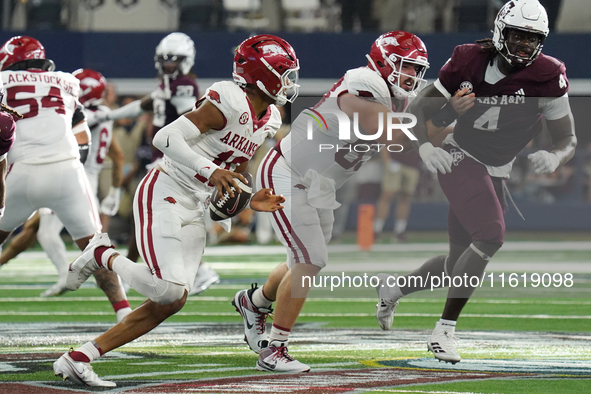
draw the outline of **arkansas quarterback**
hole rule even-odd
[[[164,154],[164,160],[149,172],[139,185],[134,201],[134,214],[137,242],[145,264],[137,264],[115,252],[106,234],[96,234],[85,253],[71,265],[67,283],[69,288],[76,289],[96,270],[102,267],[116,272],[137,291],[149,298],[123,321],[95,339],[60,357],[54,364],[54,373],[78,383],[94,386],[115,387],[115,383],[102,380],[93,371],[89,363],[106,353],[123,345],[150,331],[183,307],[194,280],[205,245],[204,203],[216,187],[221,194],[225,189],[233,196],[230,185],[238,189],[235,179],[246,182],[241,174],[258,147],[268,138],[273,136],[282,123],[277,105],[283,105],[297,96],[299,62],[291,45],[281,38],[270,35],[259,35],[247,39],[238,46],[234,58],[234,82],[219,82],[212,85],[192,111],[164,127],[155,136],[152,144]],[[250,208],[260,211],[275,211],[281,209],[285,198],[272,194],[271,189],[261,189],[252,196]]]

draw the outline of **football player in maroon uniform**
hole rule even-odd
[[[375,316],[383,329],[390,329],[394,312],[400,298],[413,292],[430,288],[427,277],[481,278],[487,263],[503,244],[505,232],[504,211],[506,206],[504,180],[508,176],[515,157],[542,129],[542,117],[546,122],[553,144],[550,151],[540,150],[528,156],[536,173],[550,173],[573,157],[577,141],[567,94],[568,84],[564,63],[540,52],[549,31],[546,11],[537,0],[511,0],[502,7],[495,20],[493,37],[476,43],[457,46],[450,59],[442,68],[436,81],[422,91],[409,109],[419,120],[414,130],[418,140],[420,156],[430,171],[438,174],[439,182],[450,204],[448,216],[449,255],[431,258],[422,267],[406,276],[421,276],[424,282],[390,287],[380,285],[395,282],[386,274],[380,274],[379,299]],[[450,286],[443,313],[428,342],[428,348],[438,360],[455,363],[462,360],[456,349],[454,334],[456,323],[462,310],[476,287],[473,282],[451,285],[447,282],[444,286]],[[434,147],[429,140],[425,121],[430,118],[435,125],[447,125],[455,120],[454,112],[444,110],[451,93],[461,88],[476,94],[474,106],[458,119],[453,134],[447,136],[442,148]]]

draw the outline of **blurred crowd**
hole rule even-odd
[[[503,4],[503,0],[301,0],[297,1],[283,0],[179,0],[175,2],[162,2],[164,6],[177,9],[178,18],[173,28],[179,30],[249,30],[312,32],[316,31],[333,32],[345,32],[405,30],[421,34],[427,34],[436,32],[485,31],[491,29],[494,17]],[[82,2],[67,0],[3,0],[10,3],[11,17],[9,23],[13,25],[9,29],[40,29],[44,30],[67,29],[77,30],[79,6],[91,13],[105,5],[101,2]],[[540,0],[548,11],[550,28],[554,30],[564,0]],[[138,1],[120,2],[127,9],[138,5]],[[576,5],[569,4],[565,13],[576,12]],[[97,26],[93,25],[85,27],[93,31]],[[566,28],[569,23],[562,23]]]

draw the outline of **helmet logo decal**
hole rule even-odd
[[[247,112],[243,112],[240,117],[239,119],[239,123],[242,125],[246,124],[248,122],[249,118],[249,114]]]
[[[266,45],[261,48],[264,55],[268,54],[277,55],[286,55],[286,53],[284,49],[280,46],[276,44],[269,44],[271,45]]]
[[[472,83],[468,81],[465,81],[460,84],[460,90],[467,89],[468,89],[467,94],[471,93],[473,91],[473,87]]]
[[[387,36],[389,37],[383,37],[380,41],[380,45],[384,46],[385,45],[389,45],[398,46],[400,45],[396,38],[391,36]]]

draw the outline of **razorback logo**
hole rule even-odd
[[[215,91],[211,90],[210,90],[208,94],[208,97],[212,100],[218,102],[220,105],[221,103],[221,99],[219,93]]]
[[[297,184],[295,185],[294,186],[294,187],[301,190],[305,190],[307,189],[306,186],[305,186],[301,184]]]
[[[172,197],[168,196],[170,197],[165,197],[164,200],[172,204],[176,204],[176,200]]]

